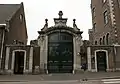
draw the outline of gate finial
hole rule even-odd
[[[62,19],[63,12],[61,11],[60,10],[58,14],[60,19],[61,17]]]

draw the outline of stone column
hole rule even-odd
[[[76,67],[76,41],[74,36],[73,38],[73,45],[74,49],[73,47],[74,51],[74,55],[73,60],[74,60],[73,69],[73,75],[75,73]]]
[[[47,60],[46,61],[47,54],[46,49],[47,51],[46,46],[47,48],[46,44],[47,40],[46,42],[47,38],[47,36],[41,37],[41,40],[39,40],[40,42],[39,41],[40,45],[40,73],[45,73],[45,64]]]
[[[14,71],[14,67],[15,57],[15,51],[13,51],[12,54],[11,67],[11,73],[12,75]]]
[[[5,72],[8,72],[9,61],[9,57],[10,47],[8,47],[6,48],[6,52],[5,65]]]
[[[47,64],[48,52],[48,36],[44,37],[46,38],[45,45],[45,61],[44,65],[45,73],[47,73],[48,75]]]
[[[81,43],[81,39],[78,35],[76,38],[76,70],[79,72],[81,69],[81,60],[80,49]]]
[[[24,51],[24,71],[23,69],[24,74],[27,74],[28,73],[28,69],[26,69],[26,51]]]
[[[32,73],[33,59],[33,47],[31,47],[30,50],[29,63],[29,73]]]
[[[87,49],[87,55],[88,59],[87,57],[88,61],[88,71],[91,71],[91,48],[89,46]]]

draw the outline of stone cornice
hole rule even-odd
[[[114,47],[114,45],[89,45],[86,47]]]
[[[37,32],[41,35],[42,34],[49,34],[51,32],[57,32],[58,29],[58,31],[62,31],[66,30],[72,32],[70,33],[79,34],[81,35],[83,32],[81,31],[75,31],[72,27],[68,27],[60,26],[56,27],[52,26],[53,27],[49,27],[47,30],[43,31],[39,31]]]
[[[14,45],[10,44],[12,45],[6,45],[6,47],[35,47],[32,45]]]

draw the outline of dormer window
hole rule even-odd
[[[23,16],[24,15],[20,14],[19,18],[22,23],[23,20]]]

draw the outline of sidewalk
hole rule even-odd
[[[120,78],[120,72],[96,72],[98,73],[94,72],[95,73],[89,72],[85,72],[87,73],[72,74],[67,73],[63,74],[50,74],[46,75],[48,74],[34,75],[0,75],[0,81],[45,81],[60,80],[79,80],[85,78],[87,78],[89,80],[95,80],[99,79],[97,80],[104,78]]]

